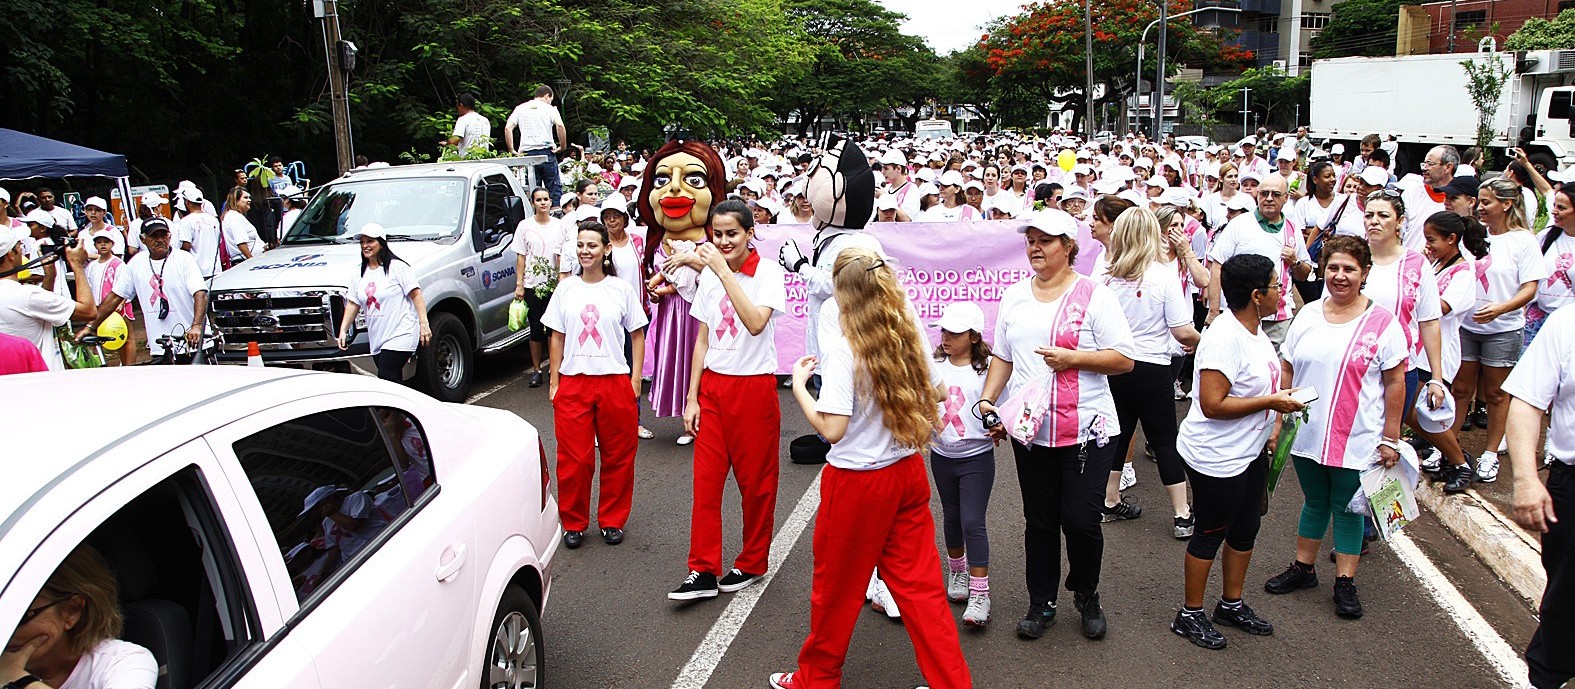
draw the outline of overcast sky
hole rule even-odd
[[[877,0],[888,9],[909,15],[903,26],[904,32],[924,38],[937,53],[942,55],[965,48],[983,33],[982,26],[997,17],[1017,12],[1026,0]]]

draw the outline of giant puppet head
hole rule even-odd
[[[636,199],[640,216],[648,225],[645,262],[648,268],[653,264],[655,253],[665,239],[699,242],[706,240],[711,207],[725,198],[726,177],[723,163],[715,150],[703,142],[675,140],[668,142],[655,153],[643,172],[641,189]]]
[[[872,215],[875,201],[875,176],[863,151],[851,141],[829,134],[822,147],[824,152],[808,168],[805,194],[812,206],[816,227],[820,233],[863,229]]]

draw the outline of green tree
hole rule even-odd
[[[1313,60],[1355,56],[1393,56],[1396,47],[1400,6],[1421,4],[1421,0],[1347,0],[1332,6],[1329,22],[1310,42]]]
[[[1311,74],[1307,72],[1295,77],[1288,77],[1275,66],[1248,69],[1238,78],[1210,88],[1204,88],[1196,84],[1177,84],[1176,96],[1181,102],[1204,111],[1203,119],[1214,121],[1241,121],[1242,89],[1249,89],[1248,102],[1250,109],[1261,116],[1260,123],[1283,131],[1294,127],[1297,106],[1305,113],[1309,106]]]
[[[1575,9],[1562,11],[1552,20],[1537,18],[1528,19],[1520,28],[1509,36],[1505,42],[1505,49],[1514,51],[1527,50],[1559,50],[1575,48]]]
[[[890,107],[917,107],[940,93],[940,61],[919,38],[901,33],[900,24],[906,15],[888,10],[871,0],[783,0],[783,7],[793,29],[805,37],[811,56],[804,78],[785,83],[777,104],[780,115],[796,114],[804,130],[818,132],[821,118],[830,117],[840,125],[862,124],[865,115]],[[917,120],[916,111],[904,119]]]

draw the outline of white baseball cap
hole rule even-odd
[[[929,182],[925,182],[918,187],[918,193],[922,196],[935,195],[939,195],[940,192],[938,187],[934,184]]]
[[[965,191],[970,190],[984,191],[984,185],[978,179],[968,179],[962,186]]]
[[[1018,234],[1027,234],[1030,229],[1035,229],[1052,236],[1060,236],[1077,237],[1077,227],[1076,220],[1067,212],[1057,209],[1046,209],[1031,213],[1026,217],[1027,223],[1018,228]]]
[[[0,225],[0,257],[8,254],[14,249],[21,240],[24,233],[20,228],[13,228],[9,226]]]
[[[964,185],[965,181],[961,173],[953,170],[948,170],[939,176],[939,186],[956,186],[960,187]]]
[[[1374,165],[1369,165],[1363,169],[1359,175],[1359,179],[1369,186],[1382,186],[1386,185],[1389,179],[1389,173],[1387,169]]]
[[[118,237],[117,233],[107,228],[91,233],[90,241],[96,242],[99,239],[105,239],[118,244],[119,237]]]
[[[894,165],[906,168],[908,164],[907,158],[900,150],[892,149],[880,156],[879,162],[882,166],[889,165]]]
[[[1330,153],[1333,155],[1342,155],[1346,152],[1343,143],[1334,143],[1330,148]]]
[[[91,208],[95,207],[101,210],[108,211],[109,209],[105,200],[100,197],[94,196],[88,198],[84,203],[84,208]]]
[[[898,204],[894,196],[890,194],[885,194],[876,201],[876,211],[891,210],[897,210]]]
[[[629,215],[626,203],[621,194],[613,194],[603,201],[598,210],[598,217],[610,211],[621,213],[626,217]]]
[[[1225,205],[1227,210],[1251,211],[1256,209],[1256,202],[1251,196],[1245,193],[1237,193],[1228,200]]]
[[[42,225],[47,228],[53,228],[55,225],[55,218],[48,212],[41,209],[35,209],[22,218],[23,222],[36,223]]]
[[[307,516],[318,504],[332,496],[341,492],[346,492],[346,489],[330,485],[328,486],[321,486],[312,490],[305,499],[303,505],[303,510],[298,514],[298,518]]]
[[[1425,384],[1422,393],[1417,395],[1415,406],[1418,425],[1426,432],[1436,434],[1445,432],[1452,427],[1456,416],[1456,409],[1454,400],[1452,395],[1447,393],[1443,395],[1443,403],[1436,409],[1429,408]]]
[[[1245,182],[1249,180],[1262,183],[1262,176],[1253,170],[1248,169],[1239,171],[1239,182]]]
[[[358,230],[347,235],[351,239],[363,237],[378,239],[386,239],[387,235],[387,231],[382,225],[375,223],[366,223]]]
[[[155,192],[150,191],[143,194],[140,199],[140,203],[147,208],[153,209],[167,204],[168,202],[163,196]]]
[[[179,192],[182,198],[189,203],[200,204],[204,201],[204,197],[200,189],[194,186],[182,188]]]
[[[12,199],[10,192],[2,187],[0,187],[0,203],[9,203]]]
[[[940,319],[930,325],[944,331],[953,333],[984,332],[985,316],[981,308],[971,301],[951,302],[945,306]]]

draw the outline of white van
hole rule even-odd
[[[915,139],[934,139],[949,138],[955,135],[950,121],[942,119],[931,119],[916,121],[914,133]]]

